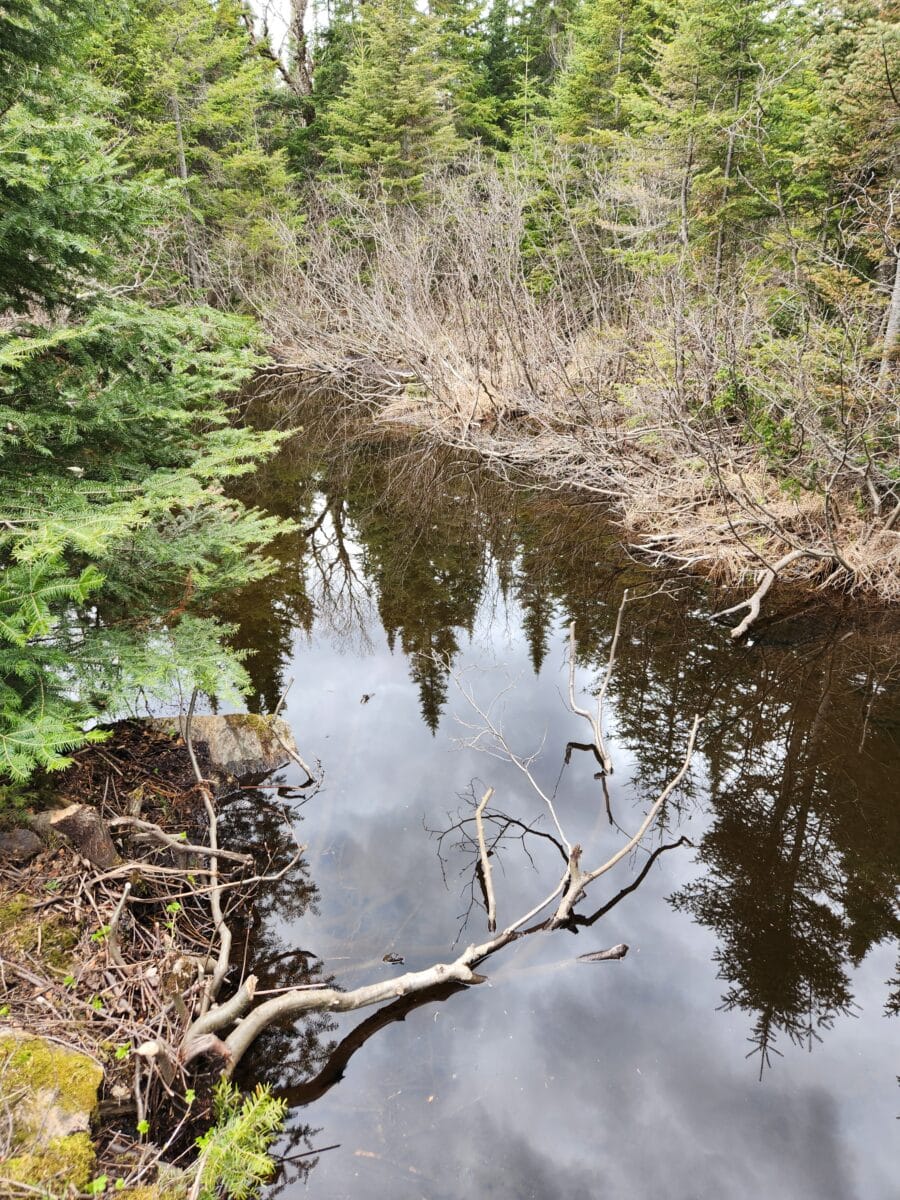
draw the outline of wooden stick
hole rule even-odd
[[[138,818],[127,816],[121,816],[107,820],[107,825],[111,827],[126,825],[131,826],[150,835],[161,844],[173,849],[186,852],[205,856],[209,856],[212,852],[208,846],[200,846],[185,842],[167,833],[158,825]],[[227,859],[246,865],[252,864],[254,858],[250,855],[218,849],[215,852],[219,858]]]
[[[484,810],[494,793],[494,789],[489,786],[475,811],[475,817],[481,866],[487,905],[488,929],[491,933],[496,932],[496,905],[491,870],[486,843],[482,818]]]

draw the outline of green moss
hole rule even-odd
[[[102,1069],[83,1054],[37,1038],[10,1034],[0,1036],[0,1076],[5,1094],[32,1095],[40,1090],[53,1094],[53,1103],[67,1113],[92,1113],[96,1108],[99,1088],[103,1077]],[[24,1112],[25,1105],[20,1103],[17,1108]]]
[[[271,751],[273,744],[276,740],[273,733],[274,719],[273,715],[249,713],[245,714],[230,714],[227,719],[230,725],[252,729],[258,736],[263,749],[267,752]]]
[[[95,1149],[87,1133],[77,1133],[53,1140],[43,1149],[9,1158],[0,1167],[3,1177],[10,1181],[34,1186],[53,1185],[55,1191],[71,1188],[82,1192],[92,1180],[95,1163]]]
[[[29,898],[16,894],[0,897],[0,949],[4,949],[8,954],[25,953],[36,955],[45,963],[56,970],[66,972],[72,964],[72,952],[79,939],[79,930],[73,927],[57,915],[38,917],[31,908]]]
[[[155,1182],[127,1189],[114,1193],[123,1200],[185,1200],[188,1194],[192,1176],[184,1171],[165,1163],[160,1163],[158,1176]]]
[[[15,894],[4,897],[0,904],[0,936],[15,930],[21,921],[28,907],[29,903],[26,897]]]
[[[180,1200],[185,1195],[184,1191],[175,1191],[167,1186],[156,1183],[135,1188],[127,1188],[115,1194],[123,1200]]]

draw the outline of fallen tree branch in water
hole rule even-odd
[[[230,1075],[257,1037],[271,1025],[310,1012],[347,1012],[432,991],[438,987],[455,984],[469,986],[484,982],[485,978],[474,969],[511,942],[542,931],[552,930],[572,922],[574,905],[592,883],[611,870],[640,843],[666,801],[684,777],[693,756],[700,719],[694,719],[681,767],[653,802],[638,830],[619,850],[598,867],[585,871],[581,866],[582,848],[577,845],[570,847],[567,869],[552,891],[499,933],[494,933],[495,921],[490,898],[488,902],[488,930],[495,935],[481,944],[470,944],[456,959],[346,991],[333,987],[310,988],[306,986],[289,988],[254,1005],[256,979],[251,975],[229,1001],[202,1013],[190,1029],[178,1054],[182,1062],[194,1058],[196,1040],[233,1024],[231,1032],[222,1039],[225,1073]],[[491,879],[482,821],[483,812],[494,791],[489,788],[476,808],[479,860],[487,880]],[[534,924],[540,914],[558,899],[558,904],[552,916]]]
[[[486,806],[493,795],[494,789],[489,787],[475,810],[475,818],[479,850],[481,872],[483,883],[488,921],[488,930],[493,933],[496,929],[496,904],[488,850],[486,845],[482,815]]]
[[[578,706],[575,697],[576,644],[574,620],[570,625],[569,672],[569,703],[572,711],[586,720],[591,728],[598,758],[606,775],[611,775],[613,771],[613,763],[605,744],[602,728],[604,702],[615,664],[617,648],[621,630],[623,614],[629,599],[629,590],[625,588],[618,612],[608,660],[596,701],[596,712],[592,713]]]
[[[574,905],[591,883],[610,870],[638,844],[653,822],[660,809],[681,781],[688,769],[693,755],[696,738],[701,721],[700,715],[696,715],[693,722],[684,759],[678,772],[666,785],[652,805],[639,829],[626,844],[598,868],[585,872],[580,865],[581,847],[575,846],[570,857],[568,885],[551,923],[551,929],[570,922]]]
[[[622,959],[627,955],[629,948],[627,944],[620,943],[610,948],[605,950],[591,952],[577,956],[577,961],[582,962],[589,963]]]
[[[762,601],[778,577],[779,573],[794,562],[804,558],[823,559],[831,557],[826,553],[809,549],[794,549],[764,570],[761,581],[751,596],[730,607],[715,613],[711,619],[716,620],[736,613],[746,608],[747,613],[740,623],[731,630],[731,639],[737,639],[743,636],[760,615]]]

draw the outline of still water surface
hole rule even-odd
[[[263,895],[248,962],[267,988],[331,978],[348,988],[447,960],[488,934],[470,839],[472,800],[494,786],[492,838],[511,816],[534,830],[511,824],[492,857],[500,927],[526,912],[559,881],[562,863],[545,807],[515,766],[463,744],[480,722],[459,685],[491,712],[517,753],[537,756],[531,768],[590,867],[624,843],[681,760],[694,713],[704,718],[693,769],[638,852],[596,882],[577,910],[586,918],[616,900],[594,924],[526,937],[485,963],[483,985],[355,1013],[311,1018],[262,1038],[244,1072],[281,1090],[293,1106],[281,1150],[288,1160],[271,1195],[336,1200],[589,1197],[892,1200],[898,1195],[898,864],[900,845],[900,632],[883,620],[854,624],[849,612],[802,610],[759,629],[752,645],[736,645],[710,620],[706,592],[682,578],[666,579],[630,561],[594,507],[503,487],[466,462],[417,452],[401,440],[374,440],[335,416],[306,406],[289,414],[303,429],[244,496],[298,521],[298,533],[281,540],[277,574],[242,594],[237,608],[260,708],[271,710],[291,676],[285,710],[304,757],[321,761],[325,781],[316,795],[291,806],[297,837],[308,845],[305,867]],[[566,708],[568,625],[576,621],[580,694],[597,689],[624,588],[640,598],[627,606],[604,722],[615,766],[606,800],[593,755],[567,745],[590,740],[587,725]],[[273,849],[283,845],[283,817],[254,798],[231,812],[232,838]],[[576,956],[622,942],[631,948],[623,960],[585,965]]]

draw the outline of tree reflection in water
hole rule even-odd
[[[635,795],[647,801],[678,768],[692,714],[702,715],[704,766],[661,816],[657,846],[611,903],[619,903],[650,870],[662,850],[683,843],[682,821],[694,811],[709,820],[696,848],[699,875],[670,898],[672,905],[715,933],[723,1007],[748,1013],[750,1054],[769,1067],[782,1039],[811,1046],[854,1004],[851,972],[873,948],[900,935],[896,888],[900,858],[900,815],[895,802],[900,781],[900,628],[885,616],[854,624],[853,606],[820,610],[798,601],[789,617],[760,622],[755,643],[736,646],[709,621],[704,589],[679,577],[665,594],[631,606],[610,689],[615,743],[633,758]],[[283,688],[296,632],[309,633],[314,619],[341,640],[366,639],[375,612],[390,644],[401,647],[419,694],[422,720],[434,732],[447,702],[449,673],[465,638],[496,599],[515,600],[536,673],[545,661],[551,640],[572,619],[577,623],[579,666],[600,679],[623,588],[658,584],[659,576],[626,559],[595,505],[512,489],[447,454],[421,451],[396,438],[362,436],[328,409],[304,407],[304,433],[289,443],[270,469],[242,483],[242,498],[296,519],[301,529],[276,547],[280,570],[237,599],[243,647],[257,651],[249,663],[260,708],[272,708]],[[447,997],[436,993],[398,1001],[369,1017],[337,1043],[328,1017],[305,1018],[301,1028],[270,1031],[254,1059],[279,1062],[290,1102],[305,1106],[337,1083],[352,1056],[375,1032],[423,1004]],[[322,964],[285,946],[274,931],[290,923],[292,906],[315,905],[315,887],[307,878],[262,898],[254,936],[253,967],[264,988],[324,979]],[[264,808],[244,805],[234,818],[247,843],[276,845],[280,818]],[[900,977],[886,983],[886,1011],[900,1011]],[[575,917],[584,926],[609,911],[609,902]],[[309,1150],[309,1129],[299,1139]]]

